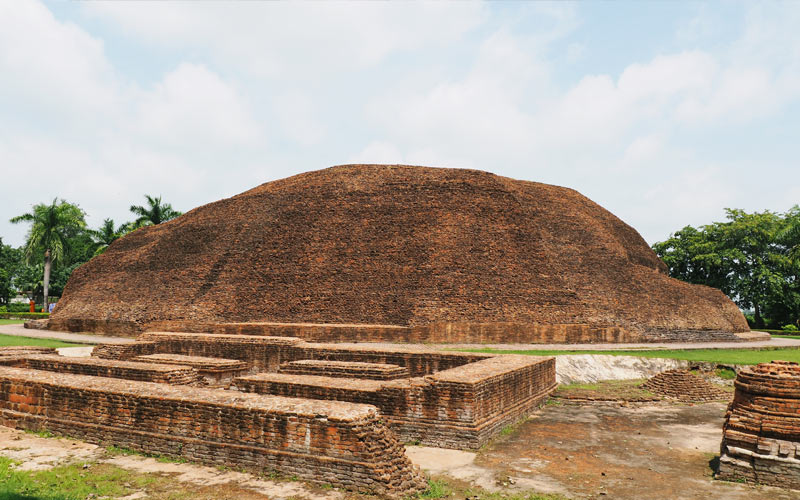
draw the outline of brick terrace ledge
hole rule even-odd
[[[172,364],[160,364],[131,361],[123,361],[94,358],[67,357],[58,355],[24,355],[21,360],[21,367],[37,370],[115,378],[123,379],[181,385],[199,382],[200,376],[191,366]]]
[[[127,447],[141,452],[165,454],[213,464],[226,464],[258,471],[275,471],[320,483],[328,483],[350,489],[394,496],[413,494],[427,487],[424,477],[405,455],[403,446],[381,420],[379,412],[369,405],[240,393],[229,391],[160,384],[0,367],[0,423],[12,427],[35,430],[43,429],[97,443]]]
[[[362,379],[389,380],[400,378],[406,378],[410,376],[408,370],[404,367],[394,364],[346,361],[312,360],[308,359],[287,362],[280,365],[279,372],[283,373],[303,375],[316,375],[334,377],[353,377]]]

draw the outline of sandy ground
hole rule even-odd
[[[712,480],[713,467],[718,456],[725,405],[721,403],[686,405],[670,403],[640,405],[598,404],[584,406],[566,405],[548,405],[526,422],[512,435],[497,440],[477,455],[474,465],[490,470],[500,482],[512,479],[519,487],[531,480],[543,483],[571,498],[658,499],[725,499],[776,500],[800,498],[800,492],[789,492],[778,489]]]

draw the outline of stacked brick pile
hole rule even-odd
[[[735,396],[728,408],[724,425],[718,478],[729,480],[745,480],[763,484],[800,490],[800,366],[796,362],[774,361],[740,370],[735,381]]]
[[[371,329],[384,340],[395,333],[392,327],[411,327],[412,340],[543,342],[547,341],[586,342],[741,339],[735,334],[749,330],[741,312],[721,291],[672,279],[663,264],[641,236],[627,224],[572,189],[516,180],[481,171],[388,165],[344,165],[270,182],[236,196],[199,207],[172,221],[134,231],[112,244],[106,252],[74,271],[49,321],[49,328],[133,335],[167,322],[294,324],[302,332],[320,328],[307,325],[374,325],[363,330],[321,328],[331,338],[344,334],[368,336]]]
[[[278,373],[302,375],[314,375],[330,377],[347,377],[359,379],[382,380],[391,380],[401,378],[408,378],[409,374],[407,369],[398,365],[377,363],[318,360],[298,360],[281,364]]]
[[[93,358],[66,357],[57,355],[28,355],[23,357],[23,366],[29,369],[103,377],[179,385],[196,383],[200,381],[200,374],[196,370],[189,366],[122,361]]]
[[[730,394],[699,377],[685,370],[669,370],[658,374],[652,377],[644,384],[645,388],[653,393],[687,402],[699,402],[723,400],[730,400]]]
[[[349,403],[246,394],[222,390],[139,382],[134,384],[123,380],[4,367],[0,367],[0,425],[35,430],[43,429],[91,442],[130,448],[141,452],[180,456],[196,461],[214,464],[220,463],[261,472],[277,471],[282,474],[370,493],[397,496],[413,495],[427,487],[424,477],[406,456],[403,447],[372,406]]]

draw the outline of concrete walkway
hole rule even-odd
[[[25,329],[22,324],[10,324],[8,325],[0,325],[0,334],[33,338],[52,339],[73,343],[92,344],[115,343],[132,343],[135,339],[129,338],[76,333],[31,329]]]
[[[502,350],[549,350],[572,351],[636,350],[679,349],[749,349],[772,348],[800,348],[800,339],[773,338],[765,341],[733,342],[685,343],[643,343],[609,344],[425,344],[433,350],[444,349],[477,349],[488,348]],[[53,339],[68,342],[91,344],[112,343],[130,343],[135,341],[131,338],[107,336],[32,329],[26,329],[20,325],[0,325],[0,334],[39,338]],[[376,343],[375,347],[384,347],[403,346],[408,344]]]

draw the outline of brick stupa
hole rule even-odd
[[[307,173],[264,184],[236,196],[202,206],[168,223],[140,229],[113,243],[108,250],[74,272],[50,320],[49,328],[133,335],[149,329],[275,334],[330,340],[360,340],[508,342],[604,342],[706,340],[743,340],[753,336],[738,308],[719,290],[670,279],[663,263],[634,229],[573,189],[516,180],[481,171],[404,166],[346,165]]]
[[[718,478],[735,481],[744,481],[800,490],[800,366],[796,362],[774,361],[740,370],[735,381],[735,395],[727,410],[723,431]]]

